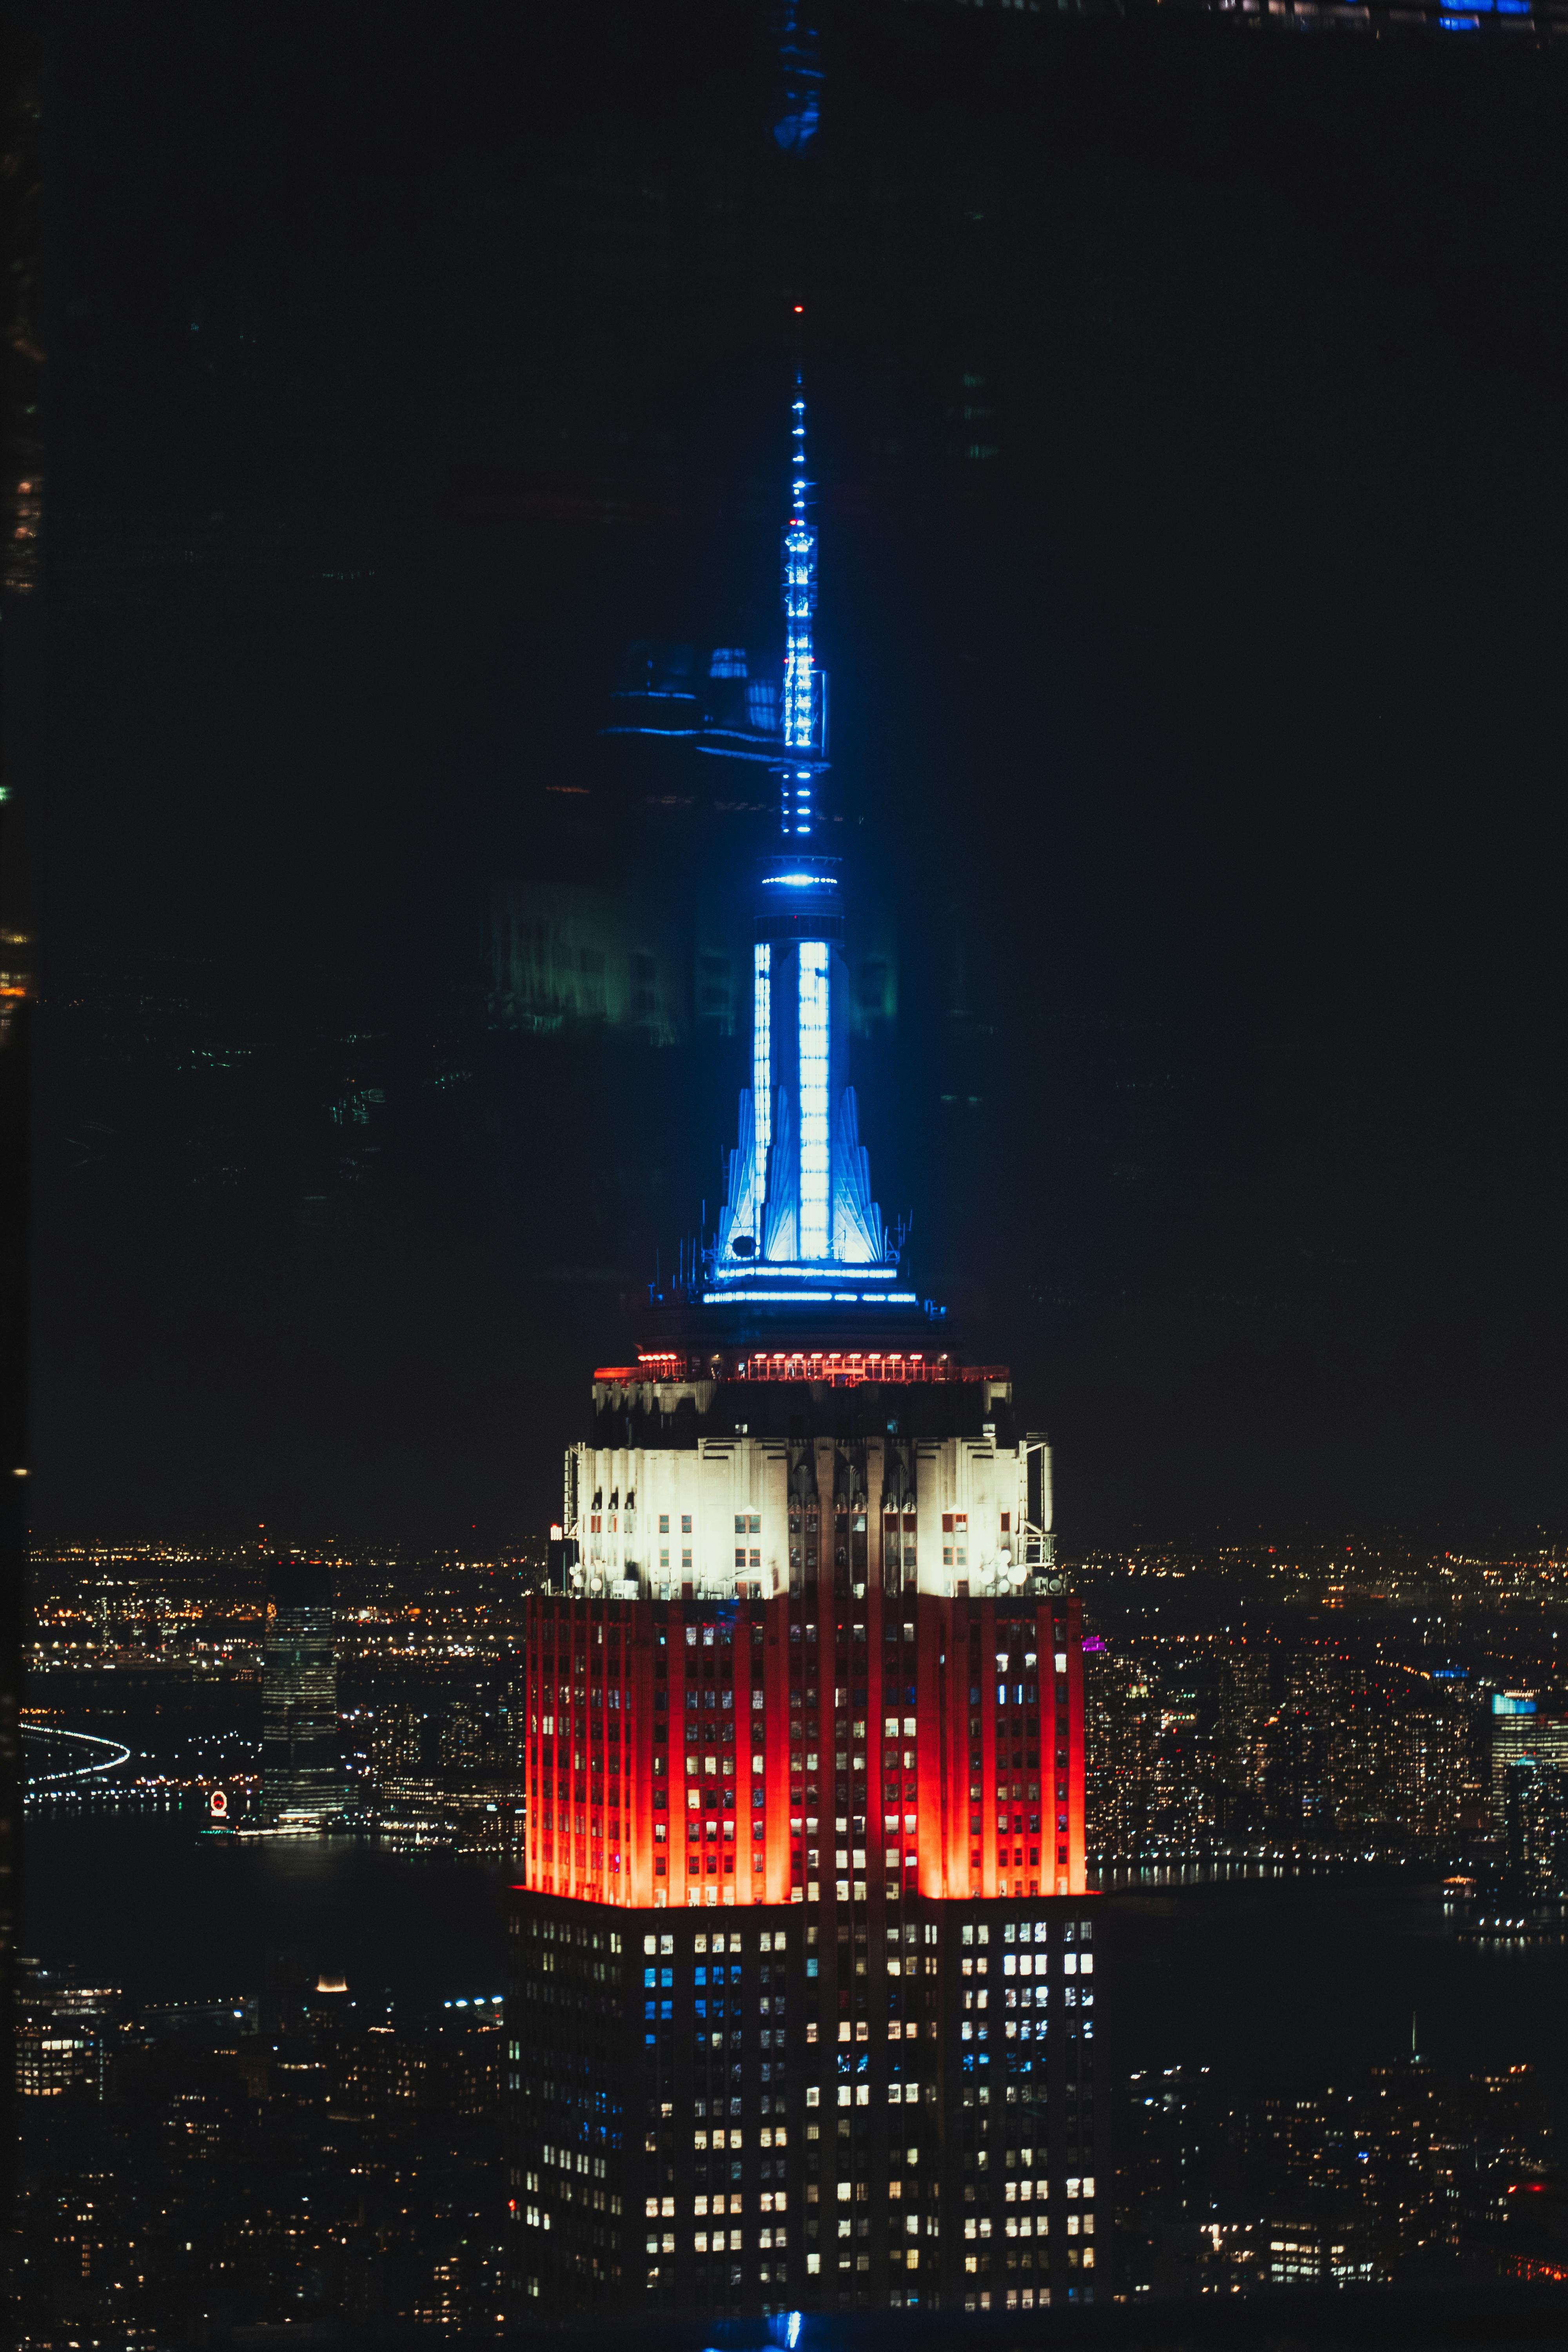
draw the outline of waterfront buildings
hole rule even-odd
[[[752,913],[749,1066],[718,1225],[683,1250],[676,1280],[651,1286],[633,1360],[596,1370],[586,1434],[566,1453],[561,1589],[534,1599],[526,1628],[526,1864],[512,1902],[508,2034],[516,2291],[533,2308],[629,2315],[877,2307],[1034,2308],[1106,2294],[1104,2105],[1095,2106],[1095,1916],[1085,1875],[1081,1615],[1053,1560],[1050,1448],[1016,1415],[1007,1368],[968,1361],[942,1309],[911,1286],[901,1237],[875,1200],[846,1064],[852,922],[846,868],[824,853],[827,713],[811,643],[816,573],[803,397],[790,410],[790,511],[783,542],[786,646],[775,768],[779,844],[756,877]]]

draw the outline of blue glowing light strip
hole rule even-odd
[[[819,1265],[802,1265],[790,1262],[769,1262],[769,1276],[772,1280],[819,1281],[823,1278]],[[894,1282],[897,1278],[897,1271],[894,1267],[856,1266],[854,1278],[858,1282]],[[747,1268],[721,1265],[715,1268],[715,1279],[725,1280],[745,1278]]]
[[[828,950],[826,943],[807,941],[798,946],[799,988],[799,1257],[816,1260],[829,1256],[830,1151],[828,1121],[829,1021]]]
[[[756,1163],[755,1195],[758,1202],[757,1226],[761,1226],[761,1201],[766,1181],[766,1156],[771,1146],[772,1077],[771,1071],[771,947],[764,942],[754,946],[752,1085]]]
[[[858,1303],[875,1305],[918,1304],[918,1294],[910,1292],[837,1293],[829,1290],[781,1290],[732,1287],[701,1294],[703,1305],[728,1305],[738,1301],[749,1303],[808,1304]]]

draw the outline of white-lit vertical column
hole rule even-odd
[[[770,945],[759,942],[754,949],[752,1075],[754,1130],[760,1160],[771,1146],[772,1106],[771,1012],[772,985]]]
[[[829,1050],[830,1045],[828,949],[824,942],[802,942],[798,949],[799,987],[799,1255],[804,1260],[825,1258],[829,1255],[830,1234]]]

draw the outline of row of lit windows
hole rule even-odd
[[[698,2254],[726,2252],[725,2231],[696,2231],[692,2246]],[[788,2243],[784,2228],[769,2229],[765,2225],[759,2233],[757,2243],[760,2251],[768,2251],[774,2247],[782,2249]],[[731,2253],[742,2252],[744,2233],[740,2229],[731,2229],[728,2233],[728,2251]],[[667,2234],[663,2241],[663,2251],[673,2251],[673,2234]],[[660,2251],[651,2237],[647,2241],[647,2252]]]
[[[711,2145],[715,2151],[736,2151],[743,2147],[743,2136],[741,2127],[732,2127],[727,2132],[722,2126],[712,2129]],[[784,2147],[788,2145],[787,2126],[784,2125],[773,2126],[763,2126],[759,2130],[759,2144],[762,2148]],[[693,2133],[693,2147],[697,2153],[705,2153],[710,2144],[708,2130],[699,2128]]]
[[[568,1640],[574,1628],[579,1629],[585,1645],[603,1648],[607,1635],[612,1647],[617,1643],[623,1622],[618,1613],[598,1618],[569,1613],[575,1604],[560,1604],[559,1613],[547,1598],[534,1604],[540,1641]],[[1020,1648],[1033,1643],[1037,1620],[1032,1608],[1013,1615],[998,1613],[998,1632],[1012,1628],[1010,1648],[995,1652],[999,1672]],[[727,1643],[733,1632],[732,1622],[709,1621],[701,1625],[702,1638],[710,1644],[716,1633]],[[982,1627],[976,1622],[969,1629],[972,1655],[979,1652]],[[762,1639],[762,1620],[741,1620],[742,1626],[749,1622],[753,1642]],[[816,1619],[805,1621],[805,1638],[814,1642],[819,1633]],[[852,1628],[853,1639],[863,1643],[867,1639],[867,1626],[858,1623]],[[679,1533],[689,1536],[692,1531],[691,1515],[683,1515]],[[791,1537],[800,1534],[798,1510],[791,1511]],[[1065,1636],[1066,1626],[1058,1620],[1053,1626],[1058,1646]],[[736,1533],[760,1533],[748,1514],[746,1528],[736,1528]],[[814,1537],[816,1530],[814,1514],[806,1516],[806,1533]],[[801,1639],[800,1621],[791,1624],[792,1640]],[[849,1531],[846,1515],[840,1515],[839,1535]],[[906,1520],[906,1534],[915,1533],[912,1513]],[[913,1627],[904,1626],[905,1639],[913,1639]],[[849,1638],[848,1629],[838,1627],[840,1640]],[[620,1604],[611,1601],[607,1610],[618,1612]],[[893,1638],[894,1626],[884,1628],[887,1638]],[[658,1532],[668,1535],[669,1527],[662,1522]],[[863,1532],[863,1522],[857,1520],[854,1532]],[[688,1639],[696,1638],[689,1622]],[[627,1604],[628,1617],[634,1604]]]
[[[1065,2231],[1068,2237],[1092,2237],[1095,2232],[1095,2217],[1092,2211],[1068,2213],[1065,2218]],[[965,2241],[983,2240],[992,2237],[995,2230],[995,2224],[990,2216],[965,2217],[963,2231]],[[1031,2235],[1031,2216],[1005,2216],[1001,2234],[1010,2237]],[[1048,2216],[1041,2215],[1037,2221],[1041,2236],[1047,2235],[1049,2226]]]
[[[686,1646],[731,1647],[736,1632],[731,1623],[690,1620],[683,1625]],[[1032,1670],[1037,1661],[1036,1650],[1022,1645],[994,1651],[995,1671],[1000,1675],[1020,1672],[1020,1657],[1025,1669]],[[849,1645],[868,1648],[868,1629],[864,1622],[828,1628],[837,1637],[841,1659]],[[792,1622],[788,1633],[792,1644],[817,1644],[821,1629],[816,1619]],[[917,1626],[908,1620],[900,1625],[895,1621],[883,1627],[883,1643],[894,1643],[901,1634],[905,1643],[914,1644]],[[761,1620],[750,1622],[750,1639],[753,1646],[760,1646],[764,1634]],[[553,1654],[540,1651],[540,1670],[547,1676],[555,1670]],[[579,1680],[585,1675],[584,1655],[579,1651],[575,1663]],[[1066,1652],[1062,1650],[1055,1661],[1058,1674],[1066,1673]],[[610,1627],[610,1649],[618,1649],[619,1627]],[[978,1640],[971,1650],[972,1672],[978,1664]],[[661,1631],[658,1645],[666,1647],[669,1637]],[[1059,1627],[1055,1635],[1059,1645],[1066,1638]],[[565,1671],[565,1655],[562,1658],[562,1672]]]
[[[942,1524],[942,1567],[965,1567],[969,1562],[969,1526],[961,1515],[956,1528],[951,1511]],[[908,1568],[917,1559],[915,1515],[909,1515],[902,1523],[902,1560]],[[736,1536],[762,1535],[762,1512],[736,1512]],[[865,1535],[865,1517],[839,1515],[838,1536]],[[883,1554],[895,1568],[898,1563],[898,1519],[889,1517],[884,1530],[884,1545],[890,1542],[894,1549]],[[608,1533],[631,1535],[637,1531],[634,1512],[626,1512],[626,1528],[611,1514]],[[790,1515],[790,1535],[795,1539],[789,1556],[799,1562],[799,1511]],[[806,1564],[816,1564],[816,1550],[811,1550],[811,1538],[816,1538],[816,1518],[806,1519]],[[595,1511],[588,1520],[589,1536],[606,1534],[604,1520]],[[670,1535],[670,1512],[660,1512],[659,1536]],[[1011,1536],[1012,1514],[1005,1509],[1002,1513],[1002,1536]],[[691,1534],[691,1512],[682,1512],[681,1536]],[[660,1550],[660,1567],[671,1567],[668,1550]],[[736,1567],[745,1567],[749,1559],[742,1551],[736,1559]],[[682,1552],[683,1567],[691,1567],[691,1551]],[[758,1551],[750,1563],[756,1568],[763,1562]],[[836,1555],[841,1568],[847,1557],[841,1549]]]
[[[708,1774],[714,1774],[721,1762],[724,1777],[734,1775],[734,1759],[717,1755],[716,1741],[732,1746],[735,1735],[731,1726],[718,1730],[710,1730],[706,1736],[707,1754],[700,1758],[694,1752],[687,1758],[688,1775],[696,1775],[700,1761]],[[763,1781],[765,1776],[765,1759],[760,1751],[752,1756],[752,1801],[755,1807],[763,1803]],[[889,1779],[886,1794],[896,1800],[898,1793],[896,1776],[900,1768],[896,1750],[885,1759],[883,1769],[895,1777]],[[598,1803],[597,1788],[604,1768],[596,1756],[591,1768],[595,1789],[594,1802]],[[913,1772],[917,1767],[914,1749],[903,1750],[903,1770]],[[689,1727],[687,1737],[694,1750],[704,1743],[701,1733]],[[571,1798],[569,1777],[563,1770],[560,1792],[563,1804]],[[805,1769],[816,1772],[817,1750],[805,1757]],[[1008,1801],[1008,1786],[999,1782],[995,1794],[1003,1805]],[[971,1802],[978,1805],[983,1791],[979,1784],[971,1785]],[[1029,1816],[1030,1833],[1038,1833],[1040,1818],[1037,1811]],[[1006,1814],[997,1815],[998,1832],[1006,1835],[1009,1826]],[[897,1737],[896,1723],[890,1717],[883,1737],[891,1739]],[[889,1816],[884,1825],[889,1835],[897,1832],[898,1819]],[[543,1801],[548,1805],[552,1790],[550,1782],[540,1784]],[[1029,1802],[1038,1803],[1038,1785],[1028,1783]],[[971,1815],[971,1830],[977,1834],[982,1825],[978,1812]],[[619,1756],[611,1755],[608,1767],[613,1775],[619,1770]],[[802,1768],[802,1758],[791,1756],[792,1769],[798,1775]],[[1014,1834],[1022,1834],[1022,1816],[1011,1822]],[[791,1736],[798,1745],[805,1738],[799,1727],[795,1727]],[[1023,1783],[1014,1790],[1014,1802],[1023,1802]],[[807,1834],[816,1834],[816,1817],[807,1822]],[[579,1802],[587,1801],[584,1790],[579,1788]],[[856,1733],[857,1739],[865,1739],[863,1727]],[[611,1803],[617,1802],[616,1793],[612,1790]],[[864,1771],[863,1761],[857,1763],[857,1770]],[[1062,1801],[1067,1801],[1065,1788],[1061,1792]],[[798,1835],[800,1823],[793,1824]]]
[[[1049,1939],[1049,1922],[1038,1919],[999,1923],[1000,1969],[1005,1977],[1047,1976],[1048,1954],[1043,1949],[1005,1948],[1015,1947],[1045,1947]],[[752,1946],[749,1931],[698,1932],[692,1939],[693,1954],[737,1957],[747,1948],[765,1957],[786,1952],[788,1934],[783,1928],[761,1931]],[[1093,1967],[1091,1920],[1068,1921],[1061,1926],[1061,1973],[1068,1977],[1091,1975]],[[989,1954],[983,1948],[990,1944],[992,1922],[964,1923],[961,1926],[962,1974],[982,1976],[989,1972]],[[888,1931],[886,1966],[889,1976],[917,1973],[914,1961],[892,1957],[899,1950],[900,1931],[896,1926]],[[673,1933],[644,1936],[645,1956],[674,1959],[675,1945]],[[914,1948],[921,1939],[921,1928],[911,1924],[901,1930],[904,1945]],[[934,1924],[926,1923],[923,1940],[934,1944],[938,1934]],[[658,1971],[661,1984],[672,1985],[672,1969],[666,1966]],[[814,1954],[807,1958],[807,1975],[817,1975],[818,1961]],[[645,1985],[654,1987],[655,1970],[645,1969]],[[694,1981],[706,1982],[704,1970],[697,1969]],[[723,1972],[715,1969],[712,1982],[721,1983]],[[611,1948],[619,1951],[620,1938],[614,1937]]]
[[[867,1740],[870,1715],[851,1716],[842,1693],[836,1693],[835,1727],[839,1736],[861,1745]],[[711,1688],[701,1694],[695,1688],[687,1689],[686,1710],[695,1713],[702,1708],[730,1710],[735,1706],[732,1688],[725,1687],[719,1696]],[[816,1685],[803,1692],[797,1688],[790,1693],[791,1709],[810,1717],[818,1713],[821,1703]],[[998,1738],[1005,1746],[1009,1739],[1038,1741],[1037,1718],[1030,1718],[1030,1731],[1007,1734],[1000,1718],[997,1727]],[[881,1737],[893,1742],[900,1738],[900,1717],[891,1715],[884,1717]],[[763,1712],[766,1701],[762,1687],[752,1686],[750,1701],[751,1711]],[[541,1734],[547,1738],[556,1737],[553,1713],[541,1717]],[[911,1739],[916,1736],[917,1721],[913,1715],[902,1717],[902,1738]],[[620,1727],[617,1719],[603,1724],[603,1735],[618,1742]],[[608,1695],[610,1716],[620,1717],[620,1692],[613,1689]],[[564,1740],[570,1730],[568,1712],[563,1708],[559,1734]],[[792,1734],[797,1741],[805,1737],[804,1722],[792,1723]],[[656,1708],[662,1713],[667,1694],[656,1693]],[[721,1737],[719,1728],[710,1727],[706,1735],[710,1740]],[[700,1736],[697,1726],[688,1726],[687,1738]],[[858,1691],[855,1704],[866,1706],[865,1696]],[[997,1757],[998,1769],[1007,1769],[1005,1758]],[[979,1769],[979,1754],[972,1759],[972,1769]],[[732,1731],[726,1729],[721,1736],[731,1738]]]
[[[701,2193],[694,2200],[694,2218],[728,2210],[738,2214],[743,2210],[742,2191],[733,2190],[724,2193],[713,2192],[710,2205],[708,2192]],[[678,2200],[668,2193],[647,2196],[645,2205],[646,2218],[674,2219]],[[786,2191],[767,2187],[761,2193],[760,2205],[752,2208],[764,2213],[785,2210]],[[763,2182],[771,2183],[774,2167],[771,2160],[763,2160],[760,2168]],[[731,2181],[740,2181],[743,2168],[739,2157],[730,2164]],[[786,2175],[786,2159],[781,2154],[776,2166],[781,2182]],[[699,2158],[698,2179],[705,2178],[706,2156]],[[721,2160],[714,2165],[715,2178],[722,2178],[724,2167]],[[738,2131],[731,2136],[733,2144],[739,2147],[741,2136]],[[769,2136],[764,2127],[763,2136],[764,2146]]]
[[[692,1981],[699,1990],[705,1989],[710,1981],[708,1964],[697,1964]],[[711,1983],[716,1988],[722,1988],[727,1980],[724,1966],[714,1964],[711,1968]],[[672,1969],[666,1967],[656,1971],[659,1981],[665,1989],[672,1986]],[[656,1969],[651,1965],[645,1969],[644,1980],[646,1988],[655,1989]],[[742,1983],[742,1970],[739,1965],[732,1965],[729,1971],[730,1981],[736,1987]],[[774,2009],[782,2011],[784,1998],[780,1995],[774,2001]],[[763,2013],[768,2011],[765,1998],[763,2004]],[[716,2004],[715,2014],[721,2014],[721,2009]],[[651,2015],[651,2002],[647,2011]]]
[[[710,1949],[717,1956],[728,1951],[732,1957],[741,1954],[743,1948],[750,1948],[752,1930],[707,1933],[700,1931],[692,1937],[692,1950],[697,1954],[706,1954]],[[787,1931],[781,1927],[773,1930],[762,1929],[756,1948],[763,1955],[784,1953],[787,1948]],[[675,1940],[671,1933],[644,1935],[645,1956],[668,1956],[673,1954]]]
[[[530,1920],[529,1932],[531,1939],[575,1947],[585,1951],[598,1952],[603,1950],[618,1955],[623,1949],[622,1937],[619,1931],[593,1929],[566,1918],[551,1916],[542,1921],[536,1916]]]
[[[542,2147],[542,2161],[545,2167],[554,2166],[564,2171],[600,2179],[606,2178],[606,2158],[594,2157],[586,2153],[544,2144]],[[537,2176],[531,2174],[528,2176],[528,2187],[536,2189],[539,2186]]]
[[[999,1941],[1005,1945],[1044,1944],[1049,1940],[1049,1920],[1037,1918],[1031,1922],[1023,1920],[1000,1923]],[[1086,1947],[1093,1942],[1092,1920],[1065,1921],[1061,1930],[1063,1945],[1069,1947],[1076,1943]],[[961,1939],[964,1948],[975,1944],[984,1947],[990,1944],[992,1922],[962,1924]]]

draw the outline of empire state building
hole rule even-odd
[[[1108,2295],[1103,2100],[1095,2105],[1095,1919],[1085,1875],[1081,1611],[1053,1563],[1050,1447],[1019,1424],[1006,1367],[972,1362],[913,1286],[875,1193],[846,1063],[851,876],[823,851],[828,709],[812,642],[817,572],[803,395],[790,411],[789,515],[783,535],[784,630],[776,848],[755,875],[750,1062],[717,1229],[682,1252],[679,1281],[650,1292],[633,1361],[596,1370],[583,1437],[565,1457],[563,1586],[531,1601],[526,1633],[527,1855],[509,1915],[510,2230],[516,2294],[552,2314],[689,2315],[869,2308],[1028,2309]]]

